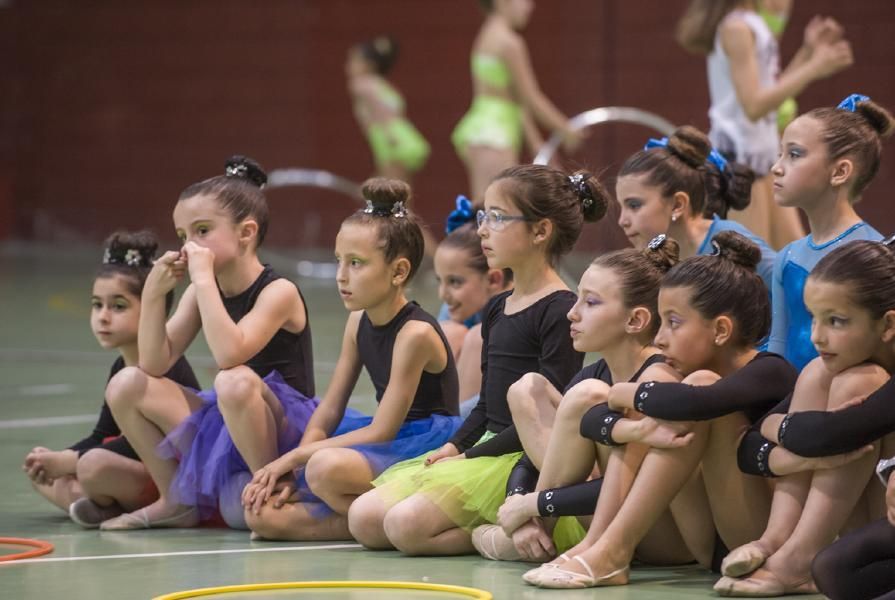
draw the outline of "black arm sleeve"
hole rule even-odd
[[[583,416],[580,425],[580,432],[581,436],[592,440],[603,445],[610,446],[620,446],[612,438],[612,431],[616,423],[624,417],[623,413],[611,409],[607,403],[602,402],[589,409]]]
[[[591,480],[559,488],[544,490],[538,493],[537,501],[539,514],[546,517],[575,516],[593,515],[602,486],[603,478],[598,478]]]
[[[680,383],[648,382],[641,384],[637,390],[634,403],[635,409],[646,415],[665,420],[678,421],[709,420],[740,411],[752,412],[760,408],[762,412],[789,394],[793,388],[798,375],[794,368],[782,357],[768,353],[762,353],[736,372],[708,386],[696,386]]]
[[[895,430],[895,384],[891,379],[860,404],[836,411],[808,411],[792,413],[786,417],[785,433],[780,440],[782,446],[799,456],[810,457],[828,456],[852,451],[877,440]]]
[[[486,442],[476,445],[466,450],[466,458],[475,458],[485,456],[499,456],[514,452],[518,452],[523,450],[515,425],[510,425]]]
[[[742,438],[738,447],[737,458],[738,466],[743,473],[768,477],[776,476],[771,470],[769,464],[770,453],[777,445],[764,437],[761,433],[761,426],[767,416],[773,414],[786,414],[789,409],[791,398],[791,393],[763,417],[754,423]]]
[[[506,495],[523,494],[533,491],[536,487],[539,475],[538,470],[527,455],[523,454],[511,471],[506,483]]]

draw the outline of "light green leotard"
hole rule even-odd
[[[425,164],[430,152],[429,144],[419,131],[405,117],[396,117],[384,122],[370,124],[366,132],[376,165],[380,168],[391,163],[399,163],[411,172],[416,172]],[[377,87],[377,94],[381,102],[390,108],[397,114],[403,114],[405,107],[404,99],[397,90],[384,80],[380,80]]]
[[[504,98],[480,93],[474,99],[470,108],[452,132],[452,141],[459,156],[465,157],[467,147],[474,145],[479,145],[502,149],[509,148],[518,153],[521,147],[523,134],[522,127],[522,111],[519,105]],[[510,70],[500,58],[488,54],[474,53],[471,59],[471,67],[473,78],[483,82],[496,89],[509,89],[512,80]]]

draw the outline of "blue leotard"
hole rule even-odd
[[[861,222],[850,227],[828,242],[821,244],[814,244],[810,235],[791,243],[778,253],[774,266],[772,296],[772,327],[769,350],[783,356],[800,370],[811,360],[819,355],[810,339],[812,318],[804,303],[803,293],[807,277],[821,258],[837,247],[854,240],[882,240],[882,235],[867,223]]]

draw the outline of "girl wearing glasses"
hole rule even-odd
[[[515,289],[494,296],[483,313],[482,385],[479,402],[454,437],[436,452],[394,466],[373,482],[376,489],[356,500],[349,514],[349,526],[354,537],[371,549],[397,548],[409,554],[446,555],[474,553],[470,532],[481,523],[495,522],[497,510],[504,498],[505,482],[522,449],[507,403],[507,389],[527,372],[538,371],[557,389],[563,389],[582,366],[583,355],[573,348],[567,314],[577,300],[555,270],[556,261],[573,247],[585,221],[596,221],[606,213],[608,194],[596,178],[582,171],[570,176],[541,165],[523,165],[502,171],[486,190],[484,208],[476,214],[482,246],[490,268],[513,270]]]

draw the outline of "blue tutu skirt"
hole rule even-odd
[[[368,463],[375,477],[396,463],[425,454],[440,447],[449,441],[462,423],[461,417],[434,414],[426,418],[405,422],[398,431],[394,439],[386,442],[349,446],[349,448],[361,453]],[[300,501],[311,504],[310,511],[314,517],[323,518],[333,513],[329,507],[312,493],[307,483],[302,469],[298,475],[297,481]],[[373,417],[348,411],[331,437],[351,432],[371,424]]]
[[[203,406],[167,435],[157,448],[157,454],[164,459],[174,458],[180,461],[169,491],[173,500],[181,504],[198,507],[202,518],[209,518],[218,512],[220,497],[228,482],[239,473],[251,471],[231,439],[217,404],[216,394],[213,389],[197,393],[204,401]],[[306,426],[318,404],[317,398],[308,398],[287,384],[277,371],[272,371],[263,380],[280,402],[285,414],[285,426],[278,434],[278,451],[281,455],[295,448],[300,441]]]

